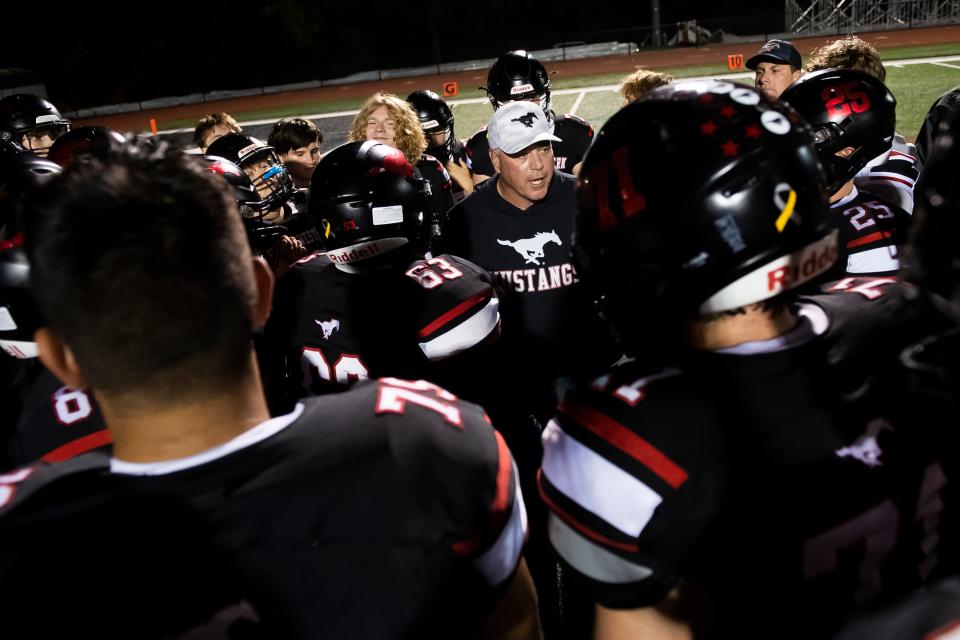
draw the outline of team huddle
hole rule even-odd
[[[48,100],[24,93],[0,99],[0,600],[10,636],[78,633],[109,638],[888,638],[931,637],[960,620],[958,524],[960,461],[960,257],[956,252],[960,120],[954,88],[933,105],[914,146],[896,131],[896,103],[875,48],[851,36],[801,56],[789,41],[770,40],[746,64],[757,73],[754,87],[720,80],[680,81],[644,69],[623,79],[624,104],[596,134],[586,121],[551,110],[549,73],[528,51],[510,51],[492,64],[486,87],[493,110],[488,124],[466,141],[456,139],[452,109],[434,92],[376,93],[360,108],[347,143],[321,154],[323,134],[309,119],[283,118],[261,142],[223,112],[199,120],[191,150],[101,127],[73,127]]]

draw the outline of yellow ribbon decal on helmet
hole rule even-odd
[[[324,221],[324,238],[329,239],[331,232],[331,226],[329,222],[328,221]]]
[[[791,216],[793,214],[797,197],[795,191],[791,189],[788,196],[787,201],[775,222],[778,232],[782,232]]]

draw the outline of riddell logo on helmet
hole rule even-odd
[[[253,142],[253,144],[247,146],[241,149],[238,154],[241,158],[258,149],[261,146]]]
[[[813,243],[792,253],[780,256],[754,269],[715,293],[702,303],[700,307],[701,313],[713,313],[733,309],[758,302],[772,297],[784,291],[795,287],[819,275],[831,267],[838,255],[837,240],[838,230],[833,230],[829,234]]]
[[[372,257],[382,252],[377,242],[369,242],[361,245],[340,250],[327,251],[327,255],[331,261],[336,264],[345,264]]]
[[[838,255],[838,249],[835,243],[825,245],[818,243],[809,247],[802,253],[797,256],[796,262],[776,267],[767,271],[767,286],[769,292],[789,289],[816,276],[830,268],[836,260]]]
[[[511,88],[510,95],[516,95],[528,92],[534,91],[534,87],[530,84],[523,84]]]

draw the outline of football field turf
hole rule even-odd
[[[896,130],[912,142],[930,106],[942,93],[960,84],[960,43],[895,50],[883,52],[887,73],[887,84],[898,100]],[[621,73],[594,76],[554,77],[552,103],[556,113],[572,113],[588,121],[598,130],[619,107],[621,99],[617,91]],[[249,134],[265,140],[274,121],[284,116],[295,115],[311,118],[324,134],[324,152],[344,142],[354,116],[362,100],[341,100],[336,102],[314,103],[250,112],[233,112]],[[462,87],[460,98],[448,100],[455,116],[455,133],[458,138],[466,139],[488,120],[493,108],[477,87]],[[731,73],[721,65],[661,69],[679,79],[693,77],[726,77],[752,86],[752,73]],[[171,122],[159,133],[182,145],[188,144],[194,121]],[[413,78],[410,91],[436,87],[418,86]]]

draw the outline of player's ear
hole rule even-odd
[[[490,149],[488,151],[490,159],[496,173],[500,173],[500,159],[499,154],[496,150]]]
[[[85,378],[70,347],[59,335],[47,328],[41,328],[35,332],[34,339],[37,344],[39,358],[46,368],[58,378],[64,385],[76,389],[82,389],[86,388]]]
[[[258,256],[253,259],[253,266],[256,294],[255,303],[253,311],[253,325],[256,330],[265,326],[270,314],[272,304],[274,281],[273,271],[265,260]]]

